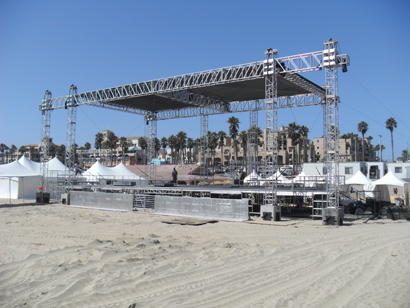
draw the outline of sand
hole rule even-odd
[[[261,222],[256,219],[253,223],[220,221],[215,223],[196,225],[167,224],[162,222],[176,218],[137,212],[114,212],[65,207],[59,204],[35,205],[0,205],[0,246],[0,302],[2,307],[377,307],[410,307],[410,224],[406,221],[377,220],[364,224],[362,220],[351,221],[340,227],[322,226],[320,221],[304,220],[290,220],[274,223]]]

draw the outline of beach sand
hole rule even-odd
[[[2,307],[295,307],[410,307],[410,224],[406,221],[376,220],[364,224],[362,220],[353,220],[342,226],[322,226],[321,221],[303,220],[289,220],[273,223],[263,222],[256,219],[253,223],[220,221],[197,226],[162,223],[176,218],[139,212],[118,212],[71,208],[59,204],[41,205],[0,205],[0,302]]]

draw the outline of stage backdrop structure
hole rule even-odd
[[[153,184],[155,177],[155,167],[150,163],[155,153],[154,139],[157,133],[157,121],[161,120],[200,116],[201,163],[205,167],[206,136],[208,129],[208,119],[210,115],[250,111],[250,132],[248,138],[250,140],[247,170],[257,170],[257,152],[253,143],[257,143],[258,111],[263,109],[266,114],[266,151],[270,159],[266,160],[265,169],[269,177],[277,171],[277,143],[274,137],[277,133],[277,112],[279,108],[319,105],[323,105],[323,124],[325,141],[326,189],[327,197],[321,208],[313,209],[312,215],[322,217],[323,207],[339,208],[339,147],[338,143],[339,123],[338,107],[340,100],[338,92],[338,68],[345,72],[350,64],[350,56],[340,53],[338,41],[331,38],[324,42],[322,50],[285,57],[279,57],[276,49],[268,48],[265,52],[265,60],[256,62],[131,84],[77,94],[77,86],[71,85],[68,96],[53,98],[47,89],[42,103],[39,107],[43,117],[42,132],[42,170],[46,168],[44,163],[48,158],[51,115],[53,109],[67,109],[66,168],[70,169],[74,163],[74,153],[76,118],[76,106],[88,105],[142,115],[148,126],[148,181]],[[269,181],[265,186],[264,205],[277,206],[277,181]],[[321,87],[298,74],[321,70],[325,71],[325,86]],[[73,176],[69,175],[67,179],[67,190],[72,189]],[[208,173],[204,171],[201,182],[206,182]],[[43,181],[47,184],[47,178],[43,177]]]

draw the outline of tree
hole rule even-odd
[[[2,163],[4,163],[4,153],[8,148],[8,146],[2,143],[0,145],[0,152],[2,155]]]
[[[156,137],[153,138],[154,147],[155,157],[157,157],[158,153],[159,149],[160,151],[161,145],[159,139]]]
[[[394,150],[393,133],[394,129],[397,128],[397,124],[396,120],[392,117],[390,117],[386,122],[386,129],[388,129],[390,131],[391,135],[392,154],[392,160],[394,163]]]
[[[192,149],[193,149],[195,144],[193,138],[190,138],[190,136],[187,140],[187,147],[189,150],[189,155],[188,159],[189,163],[192,163]]]
[[[181,163],[183,164],[185,159],[184,151],[186,147],[186,144],[187,136],[186,132],[182,131],[181,131],[179,132],[178,132],[177,136],[176,136],[178,144],[181,159]]]
[[[212,162],[213,170],[214,172],[215,162],[215,150],[217,146],[218,141],[218,137],[216,132],[214,132],[208,131],[207,137],[208,139],[208,148],[210,149]]]
[[[402,156],[400,160],[404,162],[405,162],[409,159],[409,155],[408,150],[407,151],[406,149],[402,151]],[[399,161],[399,158],[398,159]]]
[[[293,173],[295,173],[295,148],[302,138],[301,134],[299,132],[300,126],[295,123],[296,122],[290,122],[288,126],[288,136],[291,140],[292,148],[292,159]]]
[[[239,119],[233,116],[232,116],[228,119],[227,123],[229,124],[229,135],[231,136],[233,143],[235,155],[235,163],[236,165],[237,157],[237,143],[235,142],[237,135],[238,137],[239,126],[240,122]]]
[[[306,162],[307,162],[307,155],[306,142],[309,131],[309,128],[303,125],[301,127],[300,125],[299,131],[303,139],[303,146],[304,152],[303,161]]]
[[[118,138],[113,132],[109,131],[108,131],[107,135],[108,147],[110,149],[110,153],[111,159],[110,157],[111,165],[112,167],[112,161],[113,151],[116,147],[117,149],[117,143],[119,139]]]
[[[171,158],[172,164],[175,164],[174,150],[176,149],[177,144],[178,140],[177,140],[176,136],[172,135],[168,137],[168,144],[171,150]]]
[[[217,134],[219,142],[219,147],[221,150],[221,165],[223,168],[224,164],[224,149],[223,151],[224,146],[224,142],[227,135],[225,131],[221,130],[217,133]]]
[[[84,145],[84,149],[88,151],[89,150],[91,149],[91,144],[88,142],[87,141]]]
[[[161,140],[161,147],[162,147],[164,151],[164,156],[166,162],[166,149],[168,145],[168,141],[166,137],[162,137]]]
[[[25,154],[28,150],[28,148],[24,146],[21,146],[18,150],[18,152],[20,152],[22,156],[25,155]]]
[[[17,148],[13,143],[10,147],[9,151],[11,156],[11,160],[13,161],[14,154],[16,153],[17,149]]]
[[[95,141],[94,146],[95,144],[95,149],[98,149],[99,151],[99,156],[101,156],[101,152],[102,144],[104,140],[103,134],[101,133],[97,133],[95,136]]]
[[[362,135],[362,161],[365,161],[365,157],[364,159],[365,153],[364,139],[364,135],[368,130],[368,124],[366,122],[362,121],[358,124],[358,130]]]
[[[128,141],[126,137],[120,137],[119,142],[120,142],[120,146],[122,150],[122,160],[124,163],[125,154],[128,153]]]
[[[145,138],[144,137],[140,137],[138,140],[139,147],[144,151],[145,161],[146,162],[142,164],[147,164],[146,152],[147,146],[147,142]]]
[[[244,161],[247,161],[247,155],[248,137],[248,133],[244,130],[239,133],[239,137],[240,143],[244,153],[243,157]],[[247,173],[250,173],[249,169],[248,171],[247,169]]]

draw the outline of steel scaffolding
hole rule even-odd
[[[258,123],[258,110],[252,110],[249,112],[250,120],[250,125],[247,136],[247,173],[249,174],[253,172],[253,171],[258,172],[258,152],[259,138],[258,134],[259,130]],[[255,182],[251,184],[256,184]]]
[[[205,184],[209,183],[208,182],[208,172],[207,163],[207,159],[208,137],[207,139],[208,131],[208,115],[201,115],[200,120],[201,118],[200,139],[201,158],[200,177],[200,183]]]
[[[151,117],[155,115],[155,119],[150,119],[149,138],[149,164],[155,151],[154,138],[156,134],[156,124],[158,120],[174,119],[201,116],[201,180],[207,181],[206,155],[207,147],[208,115],[250,111],[250,123],[248,165],[250,173],[257,159],[257,142],[252,128],[257,121],[257,110],[266,110],[266,152],[271,154],[266,159],[266,176],[272,175],[277,169],[277,145],[276,141],[277,123],[277,110],[283,108],[323,105],[324,113],[325,158],[327,173],[327,191],[328,197],[326,207],[338,207],[339,197],[338,183],[339,173],[339,160],[338,137],[339,130],[338,105],[340,100],[338,94],[338,67],[343,67],[344,72],[351,61],[348,55],[338,53],[338,41],[330,39],[325,41],[323,50],[280,58],[276,57],[276,50],[268,49],[265,53],[265,60],[246,64],[227,67],[143,82],[82,93],[77,93],[77,88],[72,85],[68,96],[44,99],[40,109],[43,113],[43,126],[42,139],[49,134],[51,110],[64,108],[68,110],[65,166],[68,174],[75,162],[75,139],[76,107],[80,105],[88,105]],[[324,89],[297,74],[325,69],[326,83]],[[277,205],[276,193],[277,189],[276,181],[267,181],[264,204]],[[42,152],[47,151],[42,161],[48,158],[48,150],[44,144]],[[71,174],[67,179],[69,187],[73,183]],[[244,85],[250,86],[242,91],[235,91]],[[150,180],[156,175],[151,172]]]
[[[324,120],[323,124],[325,143],[325,163],[327,182],[326,180],[327,200],[327,207],[339,207],[339,123],[339,116],[338,107],[339,103],[338,88],[338,41],[330,39],[324,42],[324,50],[323,65],[325,69],[326,79],[325,89],[326,91],[326,101],[324,109]]]
[[[156,169],[152,162],[152,160],[155,156],[156,151],[155,148],[155,141],[157,137],[157,122],[156,115],[153,113],[145,117],[148,127],[148,142],[147,146],[148,154],[147,152],[148,160],[147,162],[148,168],[149,183],[151,183],[156,180]]]
[[[48,166],[48,162],[50,159],[49,155],[50,139],[51,110],[51,101],[52,93],[47,89],[44,94],[43,102],[40,106],[40,110],[42,111],[42,132],[40,148],[40,166],[42,178],[41,184],[43,192],[48,192],[49,186]]]
[[[75,145],[76,119],[77,106],[76,101],[77,87],[72,84],[69,90],[69,94],[65,107],[67,110],[67,121],[66,142],[65,165],[66,180],[67,184],[66,189],[71,190],[75,174],[72,172],[75,161],[76,148]]]
[[[276,63],[277,54],[277,50],[269,48],[265,53],[264,69],[265,81],[266,112],[266,146],[265,173],[265,178],[272,177],[277,170],[277,140],[275,140],[277,129],[277,67]],[[264,205],[277,206],[277,181],[273,180],[267,180],[265,184]]]

